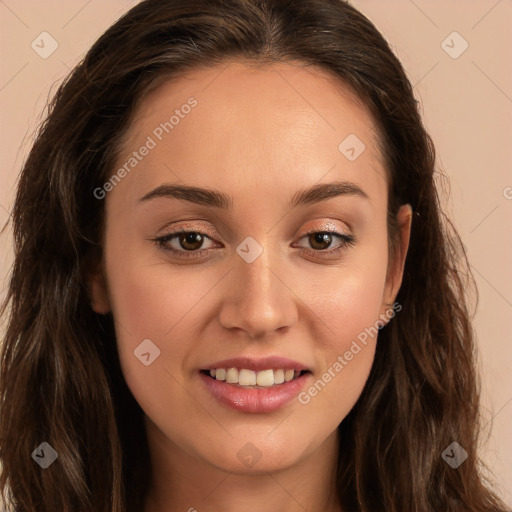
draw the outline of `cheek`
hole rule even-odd
[[[380,302],[369,294],[357,288],[353,294],[349,288],[335,296],[332,304],[324,304],[325,309],[323,317],[330,326],[328,338],[322,338],[322,343],[315,342],[316,360],[322,362],[308,385],[298,397],[298,401],[310,419],[308,423],[312,432],[331,432],[348,414],[359,398],[367,380],[373,363],[377,338],[377,330],[374,319],[378,314]]]
[[[302,297],[307,297],[307,305],[318,315],[320,322],[324,326],[325,338],[330,348],[342,350],[348,342],[366,328],[372,326],[379,319],[385,287],[387,259],[385,249],[376,246],[371,250],[358,253],[335,271],[331,269],[327,273],[324,269],[321,274],[317,274],[314,280],[307,280],[302,286]]]
[[[136,398],[142,393],[148,393],[154,397],[170,387],[180,387],[176,382],[172,383],[172,378],[186,361],[187,355],[193,348],[193,339],[186,334],[192,321],[199,312],[198,304],[212,285],[200,278],[190,280],[190,273],[177,271],[171,273],[168,265],[158,260],[148,258],[147,251],[142,250],[135,239],[129,245],[121,242],[130,239],[130,234],[126,232],[124,236],[118,236],[114,230],[106,235],[108,241],[105,255],[106,271],[108,278],[110,304],[116,327],[117,345],[121,365],[127,382]],[[137,356],[148,352],[150,364],[146,366],[143,359]],[[151,400],[143,400],[142,403],[151,403]],[[148,347],[142,352],[141,346]]]
[[[180,331],[182,324],[187,322],[189,315],[194,315],[194,310],[211,286],[209,281],[200,277],[190,278],[190,274],[177,272],[170,274],[164,266],[131,265],[118,266],[109,276],[109,282],[112,292],[111,302],[114,315],[130,332],[131,337],[148,337],[153,336],[157,339],[161,339]]]
[[[155,256],[156,251],[143,236],[135,234],[128,224],[107,225],[105,254],[106,272],[108,277],[110,306],[117,326],[120,351],[129,342],[132,351],[138,343],[147,338],[159,340],[176,336],[194,313],[194,309],[214,283],[211,271],[198,269],[191,273],[190,267],[174,268],[166,262],[164,254]]]
[[[180,424],[176,422],[176,417],[182,417],[196,407],[183,385],[182,367],[187,363],[189,354],[194,351],[194,337],[190,333],[190,325],[201,315],[200,302],[210,287],[200,279],[193,280],[178,272],[173,273],[171,280],[169,270],[163,265],[150,265],[126,252],[122,260],[113,251],[107,259],[107,272],[111,294],[111,304],[116,326],[117,345],[121,367],[127,386],[148,417],[158,420],[159,424],[166,426],[173,439],[180,439]],[[150,353],[148,365],[143,362],[145,353]]]
[[[347,415],[358,400],[372,367],[377,339],[377,329],[385,282],[387,260],[384,251],[376,249],[369,256],[359,255],[358,265],[348,265],[337,274],[337,281],[333,280],[332,275],[326,280],[316,279],[316,288],[303,289],[303,297],[309,297],[305,301],[318,318],[315,344],[316,360],[323,363],[316,373],[315,379],[299,398],[299,402],[309,410],[315,409],[319,412],[311,416],[318,418],[318,428],[322,429],[322,422],[325,418],[326,414],[331,417],[333,426]]]

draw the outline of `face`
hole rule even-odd
[[[335,439],[337,427],[355,404],[370,373],[376,344],[375,328],[394,315],[392,307],[400,283],[410,224],[410,208],[404,206],[399,213],[403,251],[389,262],[386,218],[387,180],[371,116],[355,97],[322,70],[284,64],[255,69],[240,63],[193,71],[154,90],[139,106],[111,179],[105,186],[106,227],[104,253],[104,280],[98,272],[90,281],[94,309],[100,313],[112,312],[115,322],[120,360],[127,384],[146,415],[148,435],[202,463],[233,472],[271,471],[295,465]],[[179,187],[208,189],[202,192]]]

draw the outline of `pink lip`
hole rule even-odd
[[[297,362],[290,359],[276,356],[269,356],[262,358],[241,357],[228,359],[209,364],[207,367],[201,368],[207,370],[221,368],[229,369],[230,368],[247,369],[255,371],[260,371],[270,369],[292,369],[298,371],[308,370],[308,368],[300,363]]]
[[[288,382],[270,387],[257,389],[238,387],[234,385],[228,384],[224,381],[218,381],[203,373],[199,373],[200,377],[211,394],[223,404],[241,412],[254,413],[267,413],[277,410],[291,402],[300,392],[304,387],[311,374],[308,372]],[[244,365],[240,367],[251,369]],[[232,365],[231,367],[237,367],[237,365]],[[264,368],[268,369],[271,367],[267,366]],[[225,366],[218,366],[222,368]]]

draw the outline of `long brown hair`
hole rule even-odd
[[[86,274],[101,258],[104,204],[93,192],[110,178],[120,144],[140,99],[160,84],[194,67],[220,65],[236,58],[263,65],[281,61],[298,61],[325,69],[359,96],[372,113],[377,126],[389,178],[389,230],[391,247],[396,235],[395,217],[400,204],[411,203],[415,213],[403,282],[397,298],[403,309],[380,333],[374,364],[360,399],[341,425],[337,488],[344,510],[365,512],[504,511],[506,506],[485,486],[477,450],[479,415],[479,388],[475,367],[475,345],[464,288],[474,284],[460,239],[441,211],[435,184],[435,155],[432,141],[424,129],[413,90],[399,61],[371,22],[343,0],[146,0],[134,7],[103,34],[59,88],[21,172],[13,214],[15,261],[2,314],[8,315],[7,332],[1,348],[0,409],[0,460],[3,465],[0,486],[3,495],[8,491],[17,512],[118,512],[142,510],[149,482],[149,456],[141,409],[125,384],[119,364],[112,316],[94,314],[89,302]],[[58,462],[43,470],[31,460],[31,453],[45,441],[58,453]],[[454,441],[467,452],[467,459],[455,470],[440,455]]]

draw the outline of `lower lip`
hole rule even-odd
[[[219,381],[210,377],[204,373],[200,373],[200,376],[210,393],[223,404],[239,411],[251,413],[264,413],[276,411],[291,402],[300,392],[304,387],[311,374],[306,373],[291,381],[270,387],[257,389],[253,388],[243,388],[228,384],[224,381]]]

